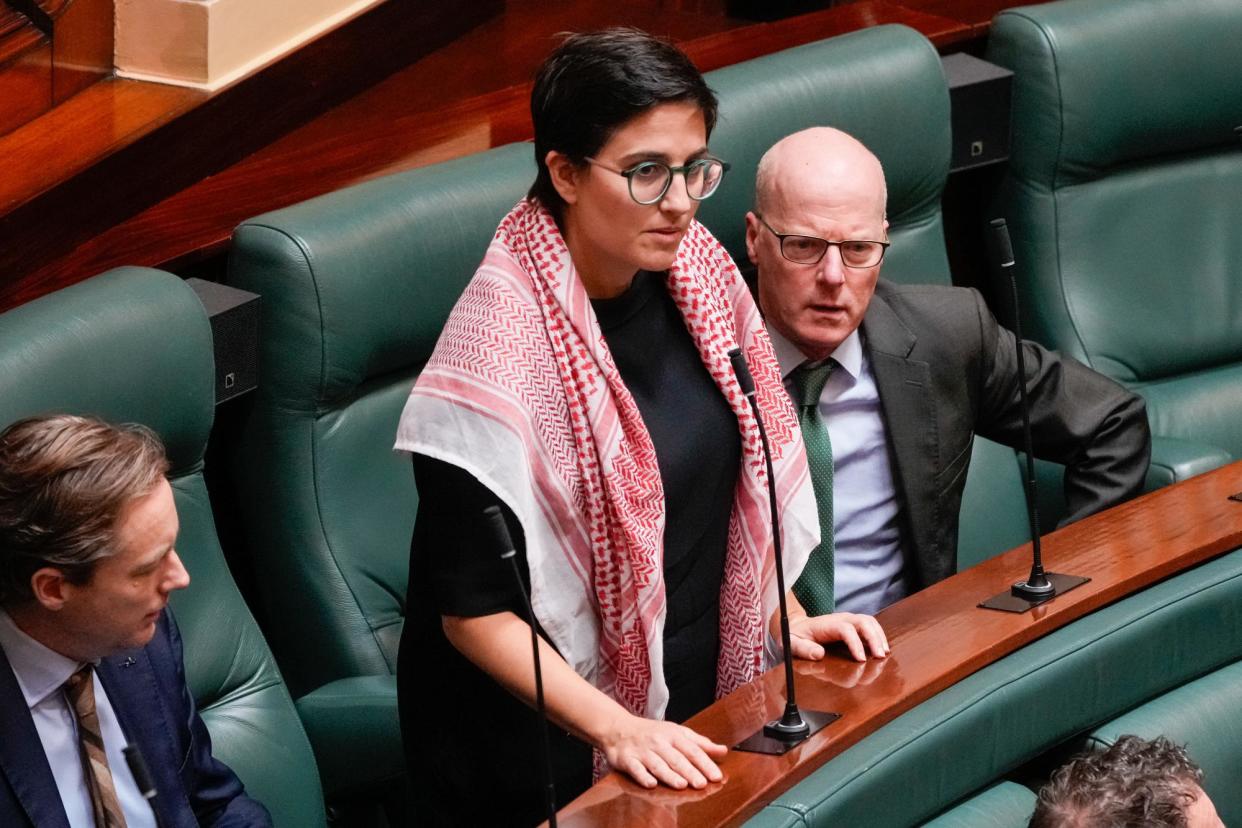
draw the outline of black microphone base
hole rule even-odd
[[[978,604],[979,607],[1013,613],[1021,613],[1050,600],[1090,581],[1090,578],[1049,572],[1046,576],[1053,589],[1044,595],[1034,594],[1023,589],[1025,582],[1016,583],[1011,589],[990,598]]]
[[[769,722],[762,728],[735,746],[735,750],[771,755],[783,755],[832,722],[840,718],[840,714],[830,712],[799,709],[801,717],[808,729],[796,734],[783,732],[780,719]]]

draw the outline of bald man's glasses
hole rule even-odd
[[[670,166],[660,161],[644,161],[624,170],[614,168],[590,157],[585,157],[586,162],[627,178],[631,199],[642,206],[658,203],[668,191],[674,174],[682,174],[685,178],[687,193],[692,200],[704,201],[716,191],[729,167],[728,163],[712,157],[699,158],[682,166]]]
[[[882,262],[890,243],[884,241],[856,240],[829,241],[818,237],[796,234],[783,234],[776,231],[760,216],[756,213],[758,220],[779,240],[781,256],[792,262],[811,265],[819,263],[824,257],[830,247],[834,246],[838,248],[843,266],[860,269],[878,266]]]

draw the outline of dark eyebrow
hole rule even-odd
[[[661,152],[638,150],[622,157],[617,163],[624,169],[645,161],[659,161],[666,164],[671,163],[668,155]],[[709,154],[709,148],[705,145],[687,157],[687,162],[695,160]]]

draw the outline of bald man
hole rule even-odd
[[[819,468],[821,533],[834,541],[831,550],[821,544],[794,590],[810,617],[799,625],[803,639],[827,640],[814,616],[868,615],[955,572],[959,510],[974,433],[1016,448],[1021,444],[1021,416],[1014,335],[998,325],[977,291],[954,287],[896,285],[879,278],[888,243],[885,176],[877,158],[854,138],[836,129],[816,128],[790,135],[771,148],[759,163],[755,210],[747,214],[747,252],[758,269],[758,296],[791,396],[807,396],[803,424],[810,456],[820,422],[826,427],[832,485],[823,487],[824,463]],[[1149,462],[1150,436],[1142,399],[1072,359],[1023,342],[1036,456],[1064,464],[1068,523],[1128,499],[1140,491]],[[795,643],[795,653],[817,658],[819,651],[805,642]]]

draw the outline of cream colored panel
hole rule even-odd
[[[119,75],[201,87],[209,82],[208,51],[208,3],[194,0],[115,0],[115,66]]]
[[[384,0],[117,0],[116,47],[118,75],[216,90],[223,87],[280,58],[323,33],[374,6]]]

